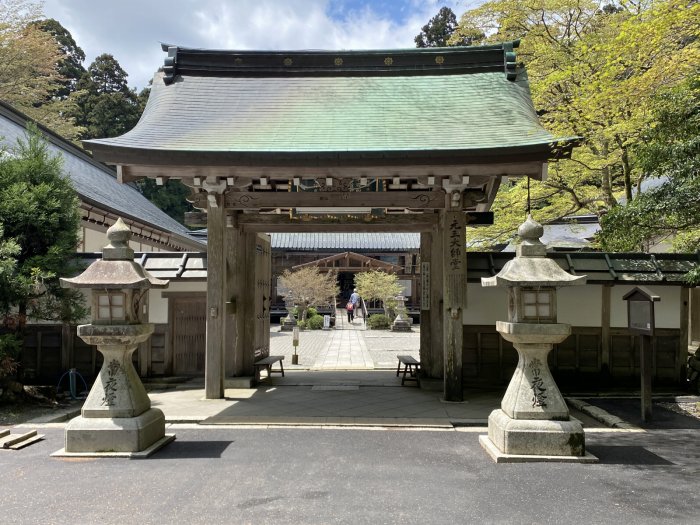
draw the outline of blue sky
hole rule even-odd
[[[145,86],[163,61],[160,42],[191,47],[229,49],[357,49],[414,47],[413,40],[423,25],[446,4],[458,15],[482,1],[469,0],[232,0],[44,0],[44,10],[47,17],[55,18],[67,28],[86,53],[86,66],[100,53],[112,53],[129,75],[130,84],[139,89]]]

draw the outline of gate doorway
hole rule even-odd
[[[337,279],[340,292],[339,293],[339,297],[338,306],[342,308],[347,301],[348,301],[353,289],[354,285],[354,273],[348,272],[339,272]]]
[[[194,297],[171,297],[169,311],[170,320],[169,321],[174,375],[197,376],[203,375],[205,370],[206,338],[206,295]]]

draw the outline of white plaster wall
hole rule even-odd
[[[149,291],[149,322],[159,324],[164,324],[168,322],[168,300],[161,295],[165,292],[206,292],[206,282],[171,282],[169,286],[165,290],[158,289]]]
[[[108,244],[108,240],[106,235],[106,231],[97,230],[86,227],[81,227],[80,238],[84,238],[84,243],[81,243],[77,250],[84,252],[100,252],[104,246]],[[162,248],[153,246],[147,243],[131,240],[128,245],[136,252],[159,252],[163,251]]]
[[[557,306],[558,322],[581,327],[601,327],[602,293],[602,285],[585,285],[583,286],[577,286],[563,287],[558,290],[557,297]]]
[[[681,287],[677,286],[645,286],[651,293],[660,297],[660,301],[655,303],[654,307],[656,323],[656,328],[680,328],[680,297]],[[611,327],[628,327],[626,302],[621,298],[627,293],[635,287],[631,285],[619,285],[613,287],[611,293]]]
[[[83,227],[84,242],[81,248],[81,252],[99,252],[108,242],[105,232]]]
[[[507,320],[507,294],[505,288],[487,287],[483,287],[479,284],[470,282],[467,286],[467,307],[463,314],[463,324],[472,325],[495,325],[496,321],[501,320]]]

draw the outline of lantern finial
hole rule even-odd
[[[103,260],[133,260],[134,255],[134,251],[130,248],[128,243],[131,238],[132,234],[129,228],[120,217],[107,231],[107,237],[111,243],[103,248]]]

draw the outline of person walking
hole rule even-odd
[[[357,292],[357,289],[354,289],[352,295],[351,293],[349,304],[353,305],[352,306],[352,315],[350,320],[351,324],[354,320],[355,315],[355,311],[359,309],[360,307],[360,296]]]

